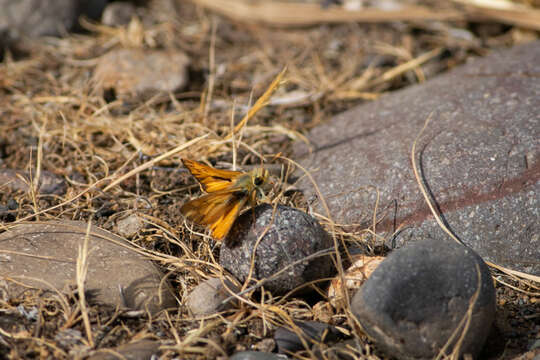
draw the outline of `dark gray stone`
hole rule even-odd
[[[294,323],[299,327],[301,337],[295,332],[284,327],[279,327],[274,334],[274,339],[278,349],[278,352],[284,354],[297,352],[298,351],[304,349],[302,338],[310,348],[313,344],[318,343],[333,342],[339,339],[339,331],[331,325],[314,321],[299,321]]]
[[[471,354],[475,356],[479,353],[490,330],[495,315],[495,291],[488,267],[474,251],[455,242],[442,239],[432,239],[413,243],[391,253],[385,261],[381,263],[366,282],[354,296],[351,303],[351,309],[368,335],[374,339],[379,347],[392,356],[401,359],[431,359],[437,356],[467,312],[470,302],[479,286],[477,266],[481,276],[479,295],[473,309],[470,325],[463,342],[460,354]],[[451,345],[448,353],[454,349]]]
[[[136,8],[134,4],[130,2],[119,1],[108,4],[103,12],[101,20],[103,24],[110,26],[120,26],[127,25],[131,21],[132,17],[137,15]]]
[[[329,255],[318,256],[306,261],[301,260],[322,250],[332,248],[333,241],[316,220],[304,212],[286,206],[278,205],[274,211],[273,207],[267,204],[263,204],[239,216],[221,247],[220,264],[242,282],[246,280],[250,272],[253,253],[256,246],[256,253],[252,278],[259,279],[267,279],[285,267],[296,262],[294,266],[264,283],[264,288],[276,294],[283,294],[313,280],[329,277],[334,271],[333,263]],[[259,243],[257,239],[266,231]]]
[[[152,340],[143,340],[123,345],[113,349],[103,349],[97,350],[94,354],[87,358],[89,360],[115,360],[119,359],[134,360],[144,360],[157,359],[160,352],[159,349],[160,343]]]
[[[34,0],[0,0],[0,33],[8,33],[10,39],[16,39],[23,35],[34,37],[46,35],[51,36],[58,36],[72,29],[77,25],[78,19],[81,14],[86,14],[92,18],[99,16],[105,5],[106,0],[56,0],[52,1]]]
[[[47,2],[40,0],[21,0],[17,1],[7,0],[0,0],[0,30],[4,30],[10,32],[15,38],[23,34],[28,36],[59,35],[64,31],[70,30],[75,24],[79,13],[78,8],[78,1],[70,0],[58,0]]]
[[[504,266],[540,275],[540,220],[540,82],[536,74],[540,73],[540,40],[475,60],[445,75],[388,95],[376,101],[352,109],[313,130],[309,136],[314,152],[307,155],[305,146],[298,144],[296,154],[304,159],[300,163],[311,172],[329,206],[332,219],[341,224],[358,224],[358,230],[371,226],[377,195],[375,188],[380,191],[377,232],[393,244],[400,246],[408,240],[442,236],[420,192],[412,171],[410,156],[411,147],[429,114],[433,113],[432,120],[417,146],[423,177],[450,227],[456,235],[485,258]],[[317,196],[313,186],[306,178],[297,185],[306,193],[308,199]],[[314,209],[325,214],[320,203]]]
[[[76,221],[62,220],[19,224],[0,234],[0,280],[5,281],[7,293],[13,298],[18,298],[21,293],[33,288],[49,291],[63,291],[76,284],[76,264],[79,247],[85,239],[87,223]],[[91,304],[95,302],[134,309],[147,309],[152,313],[156,313],[163,309],[175,306],[176,302],[173,294],[167,283],[161,281],[162,275],[149,259],[137,253],[126,240],[92,225],[90,232],[88,247],[88,270],[84,288],[88,296],[87,301]]]
[[[288,357],[283,355],[280,355],[272,353],[252,351],[245,351],[234,354],[228,359],[230,360],[284,360],[288,359]]]
[[[15,220],[16,218],[16,214],[19,207],[19,205],[14,199],[10,198],[9,200],[8,198],[6,205],[0,204],[0,221],[11,222]]]

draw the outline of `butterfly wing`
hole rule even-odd
[[[181,213],[190,220],[198,224],[210,227],[213,238],[220,240],[226,236],[233,224],[239,213],[246,203],[248,198],[245,192],[237,189],[229,189],[208,194],[196,199],[190,201],[183,205],[181,209]]]
[[[181,159],[184,165],[199,182],[202,186],[204,191],[211,193],[227,189],[234,185],[235,181],[242,173],[237,171],[224,170],[220,169],[216,169],[196,161],[185,159]]]
[[[216,222],[211,225],[212,236],[216,239],[221,240],[227,235],[239,214],[241,210],[244,206],[248,198],[243,198],[235,203],[231,204],[226,210],[220,220]]]

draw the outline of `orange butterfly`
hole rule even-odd
[[[207,194],[188,202],[182,206],[181,213],[187,218],[195,223],[209,227],[214,238],[220,240],[226,236],[240,212],[248,201],[251,206],[255,205],[258,198],[264,195],[264,191],[269,183],[268,179],[269,173],[265,168],[258,168],[246,173],[242,172],[216,169],[193,160],[181,159],[184,165],[198,181],[203,189]]]

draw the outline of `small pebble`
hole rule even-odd
[[[192,315],[196,317],[209,315],[230,309],[236,304],[235,299],[224,304],[222,302],[231,296],[231,293],[224,287],[221,278],[210,278],[196,286],[187,297],[186,304]],[[224,282],[228,288],[237,293],[240,289],[230,281],[225,278]]]
[[[337,340],[341,333],[334,327],[324,323],[312,321],[298,321],[294,323],[298,326],[304,340],[310,345],[319,342],[332,342]],[[295,352],[304,349],[304,346],[302,341],[298,334],[284,327],[279,327],[275,332],[274,337],[279,353],[285,354],[291,352]]]
[[[120,235],[127,238],[130,238],[137,234],[142,228],[144,224],[143,220],[135,214],[131,214],[131,215],[125,218],[121,219],[117,221],[117,230]]]

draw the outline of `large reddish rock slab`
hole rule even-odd
[[[357,107],[338,116],[310,132],[312,153],[299,143],[295,154],[311,172],[329,206],[333,219],[338,223],[350,224],[354,230],[371,226],[377,195],[375,188],[380,191],[376,231],[384,236],[390,244],[399,246],[410,240],[439,237],[441,233],[423,199],[414,178],[410,160],[410,148],[429,114],[433,112],[432,120],[417,146],[424,180],[453,232],[486,259],[514,269],[540,274],[540,223],[539,219],[540,159],[540,42],[536,41],[507,50],[495,52],[484,58],[475,60],[442,76],[383,97],[377,101]],[[314,187],[306,178],[299,183],[309,199],[316,195]],[[319,202],[315,210],[325,215]]]

